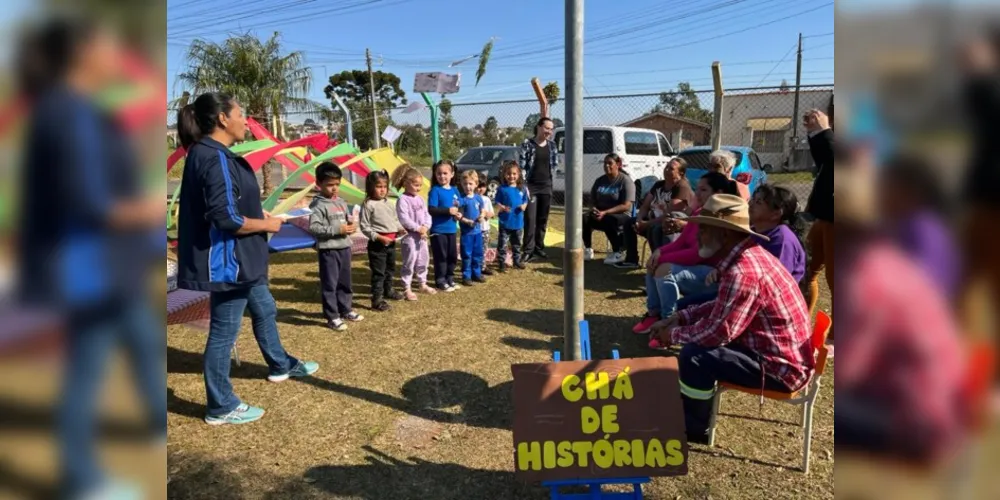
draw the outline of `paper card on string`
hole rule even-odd
[[[396,142],[401,135],[402,131],[392,126],[387,126],[382,135],[381,136],[382,139],[391,144]]]
[[[434,93],[443,94],[458,93],[460,85],[461,74],[450,75],[439,72],[434,72],[430,73],[417,73],[415,77],[414,92],[421,93]]]

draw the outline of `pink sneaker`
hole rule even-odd
[[[429,295],[433,295],[438,293],[438,291],[425,283],[421,285],[420,290],[421,292]]]
[[[648,347],[653,350],[664,351],[669,349],[669,346],[663,344],[658,338],[654,338],[649,341]]]
[[[649,334],[651,330],[652,325],[659,321],[660,317],[650,316],[648,315],[643,318],[643,320],[634,326],[632,330],[634,334],[638,335],[642,335]]]
[[[404,299],[407,301],[417,301],[418,299],[417,295],[409,289],[406,289],[404,293]]]

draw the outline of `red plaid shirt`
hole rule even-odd
[[[679,312],[682,325],[671,330],[673,344],[693,343],[705,346],[721,346],[733,343],[760,355],[764,371],[782,381],[791,390],[798,390],[808,382],[815,365],[812,348],[810,344],[811,324],[806,303],[798,286],[789,273],[775,257],[749,238],[739,244],[719,264],[719,294],[716,300]]]
[[[965,355],[956,323],[940,290],[924,271],[899,250],[884,243],[873,243],[851,257],[840,287],[846,286],[836,325],[838,362],[835,384],[836,392],[853,393],[862,398],[880,402],[892,410],[892,416],[899,429],[920,430],[937,446],[946,446],[959,434],[962,412],[957,403],[965,373]]]

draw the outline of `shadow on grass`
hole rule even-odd
[[[551,352],[561,344],[562,337],[553,337],[548,341],[537,339],[531,339],[519,337],[507,336],[501,339],[501,343],[513,347],[528,350],[538,350]]]
[[[368,500],[385,499],[464,499],[475,498],[508,499],[547,498],[547,491],[539,487],[526,485],[516,480],[512,472],[474,469],[453,463],[436,463],[413,457],[402,460],[367,446],[363,450],[370,453],[364,465],[325,466],[315,467],[307,471],[304,476],[305,482],[337,497],[348,497]]]
[[[727,453],[713,449],[704,449],[691,447],[689,452],[693,453],[700,454],[712,457],[720,458],[752,463],[758,465],[774,468],[792,469],[796,469],[798,465],[781,464],[759,460],[757,459],[739,456],[731,453]]]
[[[445,423],[457,423],[484,428],[510,429],[512,410],[512,382],[508,381],[492,387],[480,376],[458,371],[444,371],[421,375],[406,382],[401,389],[402,398],[360,387],[354,387],[314,377],[294,379],[300,383],[363,400],[428,420]],[[168,347],[168,373],[202,373],[202,355]],[[182,400],[169,391],[168,396],[168,411],[179,415],[201,418],[204,414],[205,406]],[[245,362],[241,366],[231,365],[230,378],[257,379],[263,383],[268,374],[267,366]],[[458,414],[440,410],[453,407],[462,406]]]
[[[56,403],[48,405],[30,405],[5,399],[0,399],[0,432],[30,433],[35,432],[52,432],[56,429],[58,408]],[[144,422],[124,420],[105,416],[96,418],[98,436],[108,439],[128,441],[138,441],[147,440],[153,435],[149,426]]]
[[[21,498],[29,500],[42,500],[46,499],[57,498],[58,490],[55,485],[35,477],[29,477],[18,472],[5,461],[0,458],[0,485],[3,485],[4,491],[15,494],[13,498]]]
[[[588,321],[591,335],[591,351],[595,359],[608,359],[612,349],[618,349],[621,358],[635,358],[662,355],[648,349],[648,335],[636,335],[631,332],[634,318],[595,314],[589,314],[584,318]],[[500,322],[556,338],[548,344],[550,348],[561,348],[561,341],[563,330],[563,311],[536,309],[528,312],[504,309],[491,309],[485,313],[489,320]],[[530,342],[514,337],[507,337],[501,341],[510,346],[536,350],[543,347],[540,341]]]
[[[168,469],[172,471],[168,488],[168,498],[233,500],[247,498],[260,498],[271,500],[294,498],[351,498],[363,500],[422,500],[426,499],[449,500],[483,499],[500,500],[543,499],[548,498],[547,490],[519,482],[512,472],[475,469],[454,463],[436,463],[414,457],[398,458],[366,445],[363,450],[368,453],[363,464],[315,466],[309,469],[300,477],[282,477],[271,475],[266,471],[251,471],[234,463],[212,459],[203,456],[174,454],[168,455]],[[250,482],[249,474],[253,474],[257,484],[276,485],[269,491],[249,491],[246,485]]]

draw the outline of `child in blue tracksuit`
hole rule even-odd
[[[484,260],[483,237],[480,223],[485,219],[485,205],[481,196],[477,193],[478,181],[478,173],[473,170],[466,170],[461,176],[461,186],[463,194],[459,201],[461,236],[460,242],[462,257],[463,285],[470,286],[475,282],[485,283],[485,279],[482,274],[482,265]]]
[[[457,227],[456,222],[461,216],[458,208],[460,196],[459,190],[452,185],[455,172],[454,163],[449,160],[442,160],[434,164],[430,191],[428,195],[428,211],[432,217],[432,225],[430,229],[430,244],[433,255],[435,283],[438,289],[445,292],[453,292],[459,288],[454,282],[454,273],[458,255],[456,237]]]
[[[516,161],[508,161],[503,164],[501,171],[501,178],[504,184],[498,190],[496,196],[496,210],[499,215],[499,227],[498,252],[499,272],[504,273],[506,269],[507,244],[509,242],[513,256],[512,261],[515,268],[524,269],[525,267],[521,260],[521,246],[524,223],[524,214],[529,198],[528,192],[523,183],[519,166]]]

